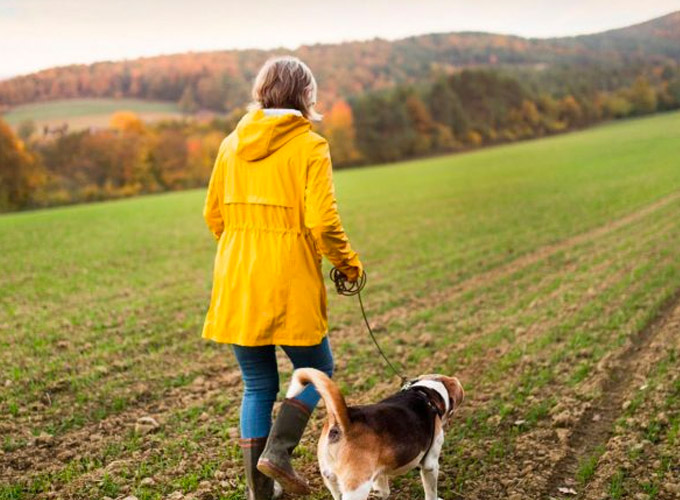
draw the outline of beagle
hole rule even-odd
[[[423,375],[405,385],[401,391],[375,404],[348,407],[336,384],[324,373],[311,368],[302,368],[294,372],[287,396],[291,398],[300,393],[306,385],[312,384],[324,400],[328,415],[318,443],[318,461],[323,480],[335,500],[365,500],[373,489],[381,499],[390,495],[388,477],[402,474],[414,468],[419,467],[426,500],[437,500],[437,480],[440,454],[444,440],[444,426],[464,399],[464,391],[457,378],[440,375]]]

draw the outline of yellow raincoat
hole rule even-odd
[[[211,302],[203,328],[203,338],[246,346],[273,345],[309,346],[319,344],[327,332],[326,294],[321,268],[322,253],[352,280],[361,275],[362,267],[357,253],[353,251],[341,224],[334,194],[331,160],[327,141],[311,130],[310,122],[300,115],[291,113],[271,115],[257,109],[246,114],[232,133],[222,143],[211,176],[203,214],[208,226],[218,240],[214,269]]]

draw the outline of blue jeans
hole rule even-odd
[[[274,345],[250,347],[231,344],[242,373],[245,388],[241,408],[240,416],[241,438],[259,438],[268,436],[271,425],[271,414],[279,389],[279,376]],[[331,377],[333,372],[333,360],[328,337],[324,337],[320,344],[312,346],[280,346],[291,361],[295,369],[306,367],[316,368]],[[312,411],[321,397],[313,386],[309,385],[295,398],[306,406]]]

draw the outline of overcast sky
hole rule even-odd
[[[318,42],[334,42],[381,37],[391,39],[422,33],[475,30],[538,37],[560,36],[595,32],[636,23],[680,9],[680,0],[575,0],[559,2],[544,0],[314,0],[0,0],[0,78],[65,64],[112,60],[179,52],[236,48],[294,48],[300,45]]]

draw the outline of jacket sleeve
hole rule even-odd
[[[354,281],[360,277],[363,271],[363,267],[358,255],[352,248],[348,238],[342,226],[337,206],[332,175],[332,165],[328,143],[323,141],[314,146],[308,166],[305,194],[305,225],[311,232],[322,254],[326,256],[332,264],[347,276],[349,280]]]
[[[218,241],[224,229],[224,222],[221,210],[221,203],[224,183],[222,162],[223,152],[223,144],[219,150],[217,157],[214,164],[209,184],[203,210],[203,216],[208,227],[213,234]]]

